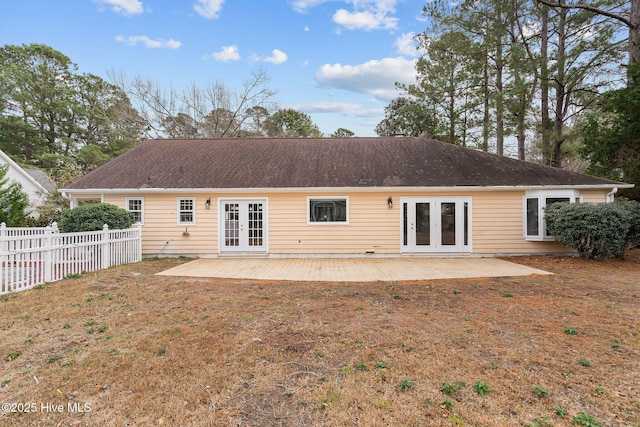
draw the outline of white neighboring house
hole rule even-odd
[[[31,170],[25,170],[13,161],[13,160],[0,149],[0,165],[8,164],[8,170],[5,178],[9,178],[9,182],[14,181],[20,183],[23,191],[28,195],[30,210],[30,215],[35,217],[38,215],[35,208],[45,203],[48,196],[53,189],[53,185],[46,175],[37,169]]]

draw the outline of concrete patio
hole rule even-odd
[[[444,279],[544,275],[553,274],[545,271],[494,258],[318,258],[201,258],[156,274],[166,276],[176,276],[222,278],[266,280],[314,281],[360,282]]]

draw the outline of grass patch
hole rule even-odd
[[[596,418],[589,414],[582,412],[577,415],[571,420],[571,424],[574,425],[586,427],[603,427]]]
[[[548,390],[538,385],[537,385],[533,387],[534,394],[538,397],[541,398],[547,398],[548,396]]]
[[[489,385],[482,381],[477,381],[473,386],[473,391],[478,394],[482,396],[488,395],[490,393],[491,389],[490,389]]]
[[[570,335],[577,335],[578,333],[576,328],[571,326],[566,326],[564,330],[565,334]]]
[[[415,385],[410,379],[405,377],[400,382],[398,386],[398,389],[403,392],[405,392],[415,387]]]

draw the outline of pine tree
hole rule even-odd
[[[4,222],[8,227],[14,227],[25,226],[28,215],[27,209],[29,205],[28,196],[23,191],[21,184],[14,181],[10,182],[7,176],[8,168],[8,164],[0,165],[0,223]]]

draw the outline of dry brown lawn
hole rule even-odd
[[[0,302],[1,400],[0,426],[351,426],[556,426],[585,425],[640,426],[640,251],[635,251],[627,261],[596,262],[566,257],[523,257],[513,261],[556,273],[552,276],[372,283],[310,283],[162,277],[153,274],[183,262],[175,259],[150,260],[64,280],[3,298]]]

